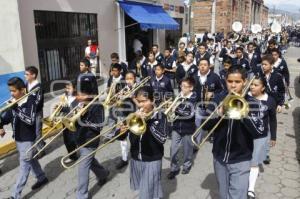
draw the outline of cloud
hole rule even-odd
[[[299,2],[298,0],[265,0],[265,3],[269,5],[273,5],[280,6],[280,4],[288,4],[292,6],[296,6],[300,3]]]

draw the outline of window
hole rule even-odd
[[[98,44],[97,14],[96,14],[61,12],[45,11],[34,11],[35,27],[38,47],[38,51],[41,79],[45,91],[49,92],[51,82],[55,80],[62,79],[71,80],[75,78],[79,72],[79,62],[84,56],[85,47],[87,46],[87,40],[90,38]]]

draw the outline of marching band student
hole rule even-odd
[[[184,42],[180,42],[178,48],[179,49],[174,51],[176,52],[173,52],[173,56],[176,61],[178,61],[179,58],[185,55],[186,55],[186,47]],[[181,63],[180,61],[179,63]]]
[[[131,63],[129,66],[129,71],[134,71],[136,75],[139,79],[142,77],[142,66],[146,60],[146,57],[141,53],[143,52],[139,50],[136,52],[136,56],[135,58]]]
[[[82,81],[86,81],[88,79],[92,82],[93,94],[94,95],[98,95],[98,88],[97,81],[95,76],[90,70],[90,61],[87,59],[85,58],[80,61],[80,73],[77,78],[77,87],[81,85],[80,82]],[[80,90],[80,88],[75,89],[78,90]]]
[[[191,52],[192,52],[195,57],[197,50],[197,49],[194,45],[192,41],[190,41],[189,40],[188,45],[186,49],[186,53]]]
[[[36,102],[38,103],[36,109],[36,120],[35,118],[36,126],[36,130],[35,128],[36,136],[36,140],[38,140],[41,138],[42,134],[42,126],[43,114],[44,98],[41,83],[39,83],[37,79],[38,73],[38,69],[34,66],[29,66],[25,68],[25,78],[27,82],[26,88],[27,86],[27,92],[29,92],[34,89],[36,88],[40,88],[40,92],[38,92],[39,96],[37,96],[38,101]],[[39,150],[43,148],[45,146],[45,142],[44,141],[40,141],[37,145],[37,150]],[[42,151],[38,156],[39,159],[45,155],[45,151]]]
[[[76,87],[75,82],[71,81],[65,84],[65,94],[64,96],[66,100],[66,104],[65,105],[62,109],[61,112],[65,115],[66,115],[74,108],[78,105],[78,101],[76,99]],[[76,149],[77,147],[77,137],[76,133],[72,132],[71,132],[67,129],[65,129],[63,133],[63,138],[65,146],[68,152],[69,153]],[[69,163],[70,163],[77,160],[78,159],[77,154],[73,154],[71,155],[70,155],[69,159],[64,162]]]
[[[163,58],[164,58],[163,54],[159,52],[159,48],[157,44],[154,44],[152,47],[152,51],[153,51],[155,55],[155,59],[158,63],[162,63],[163,62]]]
[[[109,93],[111,89],[112,89],[112,93],[111,94],[113,95],[119,92],[125,85],[124,78],[121,74],[122,68],[120,64],[116,63],[111,66],[111,75],[108,80],[107,85],[107,93]],[[111,107],[110,105],[109,109],[108,124],[109,126],[113,126],[117,121],[118,119],[115,111],[115,107]],[[112,132],[106,135],[105,138],[106,141],[110,139],[114,136],[114,132],[112,130]],[[110,87],[113,86],[115,87],[113,88]]]
[[[272,133],[271,134],[271,140],[270,145],[275,147],[276,139],[277,122],[276,115],[276,103],[274,99],[265,92],[265,83],[262,77],[257,76],[254,80],[250,87],[249,95],[253,96],[259,103],[259,115],[260,119],[267,121],[268,125],[267,124],[268,131],[264,131],[258,138],[254,139],[254,148],[252,156],[250,174],[249,178],[248,199],[255,199],[255,194],[254,190],[256,181],[259,174],[259,169],[258,165],[263,163],[266,156],[265,148],[268,143],[268,132]]]
[[[3,126],[11,123],[13,131],[13,137],[16,142],[17,151],[19,152],[19,161],[20,167],[18,177],[11,198],[17,199],[21,199],[21,193],[25,186],[31,169],[35,176],[38,181],[31,187],[33,191],[34,190],[39,188],[49,182],[37,159],[33,159],[34,153],[32,150],[27,155],[26,151],[33,145],[36,138],[36,119],[37,107],[39,102],[40,90],[37,91],[37,92],[29,96],[22,102],[15,105],[9,110],[0,116],[0,136],[3,137],[5,133]],[[14,78],[9,79],[7,83],[12,97],[14,100],[18,100],[25,95],[26,88],[23,80],[17,77],[12,77]]]
[[[80,146],[99,135],[101,130],[104,123],[104,107],[100,103],[96,104],[92,104],[88,109],[86,113],[80,117],[77,127],[77,131],[76,132],[78,136],[77,142],[79,147]],[[78,167],[78,176],[77,195],[77,199],[85,199],[89,198],[88,188],[89,184],[89,175],[91,169],[96,176],[98,181],[98,185],[101,186],[106,183],[107,178],[109,175],[109,171],[104,168],[95,158],[95,155],[93,154],[81,162]],[[80,82],[80,90],[77,90],[77,94],[76,99],[80,105],[84,105],[89,103],[93,98],[90,96],[93,95],[93,82],[90,81],[90,79],[85,79]],[[79,158],[82,159],[96,149],[99,145],[100,139],[92,142],[79,150]]]
[[[176,107],[175,111],[175,115],[178,117],[173,124],[172,140],[171,147],[171,170],[167,177],[169,179],[174,179],[176,175],[178,175],[180,171],[180,167],[178,157],[178,152],[182,142],[183,148],[183,165],[182,174],[188,174],[192,166],[193,150],[193,145],[191,141],[191,136],[196,129],[195,122],[195,113],[194,108],[196,101],[197,96],[195,92],[193,92],[195,82],[192,77],[186,77],[181,82],[181,91],[179,95],[185,99]]]
[[[219,55],[219,59],[220,57],[222,61],[229,59],[232,59],[234,57],[234,53],[233,49],[232,44],[230,41],[226,40],[224,40],[223,43],[224,43]]]
[[[165,68],[165,74],[169,79],[174,80],[175,80],[176,65],[176,61],[172,55],[171,57],[171,49],[165,49],[164,53],[164,57],[163,64]]]
[[[261,65],[261,58],[260,53],[259,55],[256,51],[255,53],[255,48],[253,43],[251,42],[247,44],[248,61],[250,66],[250,70],[253,74],[257,74],[259,72]]]
[[[219,74],[221,81],[222,84],[224,89],[226,89],[227,88],[226,83],[226,78],[227,72],[230,67],[232,67],[232,63],[231,59],[226,59],[225,61],[224,59],[223,65],[223,69],[219,71]]]
[[[110,59],[111,57],[111,62],[112,62],[111,66],[115,64],[120,64],[121,66],[121,73],[124,78],[126,73],[128,70],[128,68],[126,64],[127,63],[121,62],[120,63],[119,54],[114,52],[114,53],[111,54]],[[111,72],[111,68],[110,71],[110,76],[112,75]]]
[[[154,74],[155,67],[158,63],[158,62],[155,58],[155,53],[152,51],[151,50],[148,54],[148,58],[144,63],[142,66],[142,71],[141,69],[142,75],[143,79],[144,78],[148,76],[151,76],[151,78]]]
[[[178,84],[179,86],[180,84],[182,79],[184,79],[186,77],[192,77],[197,71],[197,67],[193,62],[194,57],[192,53],[187,53],[185,57],[185,61],[183,63],[179,64],[178,63],[177,69],[175,74],[176,80]]]
[[[280,73],[277,72],[273,70],[273,66],[275,62],[274,58],[271,55],[267,55],[262,58],[262,70],[261,75],[266,83],[266,93],[275,99],[276,105],[276,110],[279,114],[282,110],[282,108],[284,104],[285,98],[285,90],[283,78]],[[267,144],[267,150],[266,148],[267,153],[265,161],[264,159],[264,164],[270,164],[271,158],[270,160],[269,152],[269,148]]]
[[[262,71],[261,76],[265,79],[267,87],[266,88],[266,92],[275,99],[277,107],[277,112],[281,112],[283,107],[285,98],[284,97],[285,93],[285,89],[283,79],[280,73],[277,72],[273,70],[273,66],[275,62],[274,58],[270,55],[267,55],[262,58]]]
[[[147,126],[146,131],[143,135],[139,136],[132,133],[128,130],[128,126],[122,124],[119,131],[121,133],[125,133],[124,136],[129,136],[130,144],[130,152],[132,158],[130,162],[130,185],[131,189],[135,191],[139,190],[139,198],[144,199],[163,198],[163,194],[161,181],[162,165],[162,158],[164,154],[164,144],[167,138],[167,133],[169,126],[168,126],[166,117],[163,112],[157,111],[152,115],[150,119],[146,119],[146,124]],[[140,117],[144,117],[151,112],[154,108],[154,97],[152,87],[146,86],[139,89],[136,93],[136,99],[138,103],[138,108],[140,109],[136,114],[140,116]],[[126,133],[124,132],[129,131]]]
[[[197,98],[197,102],[199,102],[199,105],[198,103],[196,109],[195,122],[197,128],[201,125],[201,120],[206,116],[206,112],[207,102],[209,102],[213,96],[213,95],[222,91],[223,87],[219,76],[211,70],[210,69],[210,64],[208,59],[202,58],[199,63],[198,68],[198,72],[193,76],[195,83],[194,90],[196,93]],[[203,135],[202,131],[197,138],[198,143],[199,143]]]
[[[242,66],[247,73],[248,73],[250,72],[250,68],[248,60],[244,57],[244,49],[241,47],[237,47],[235,51],[236,57],[232,59],[232,62],[233,66]]]
[[[246,95],[245,98],[249,102],[250,110],[248,116],[240,120],[225,118],[215,130],[214,133],[213,151],[214,163],[214,169],[219,188],[219,199],[247,199],[248,184],[250,169],[250,162],[252,158],[253,146],[253,139],[256,138],[267,130],[267,125],[259,117],[259,111],[254,111],[258,109],[258,104],[253,97]],[[228,71],[226,79],[227,89],[230,92],[235,92],[239,94],[242,94],[246,81],[247,76],[243,69],[235,67],[231,67]],[[220,93],[215,95],[213,99],[213,103],[209,104],[208,109],[208,113],[214,110],[216,106],[226,97],[228,93],[226,90]],[[213,128],[223,114],[224,107],[222,107],[217,111],[220,116],[217,116],[209,120],[205,126],[204,124],[204,130],[209,130]]]
[[[196,53],[194,61],[194,64],[198,66],[201,59],[204,58],[210,60],[211,63],[213,63],[211,59],[211,55],[208,53],[207,49],[207,45],[206,43],[203,43],[199,44],[197,53]]]
[[[134,96],[131,96],[131,97],[124,99],[122,99],[122,103],[120,107],[121,109],[119,115],[123,118],[127,117],[129,114],[136,111],[136,104],[134,100]],[[116,164],[116,169],[119,170],[123,168],[128,165],[128,145],[127,140],[125,137],[124,139],[120,139],[121,152],[122,156],[121,160]],[[125,79],[126,84],[124,88],[128,93],[136,84],[136,75],[134,72],[130,71],[129,70],[126,74]]]
[[[278,49],[273,49],[271,52],[275,62],[273,68],[273,70],[281,74],[285,81],[285,83],[288,87],[290,83],[290,76],[287,64],[285,60],[281,58],[280,59],[280,54],[281,54],[279,49],[277,48]]]
[[[268,45],[267,49],[264,53],[265,55],[270,54],[272,54],[271,50],[272,52],[272,50],[277,48],[277,44],[275,40],[273,39],[272,39],[268,41]]]
[[[166,99],[168,99],[172,97],[173,95],[173,90],[170,79],[165,75],[164,74],[165,70],[164,66],[160,63],[158,63],[155,68],[155,77],[154,75],[151,79],[151,83],[150,83],[154,92],[154,96],[155,104],[158,105]]]

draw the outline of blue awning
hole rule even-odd
[[[162,29],[175,30],[179,29],[179,25],[169,14],[165,12],[162,6],[143,3],[128,1],[118,1],[120,5],[127,15],[128,15],[140,24],[141,29]]]

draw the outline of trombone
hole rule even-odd
[[[249,105],[247,101],[244,98],[250,87],[250,86],[255,78],[255,75],[248,83],[246,87],[243,90],[242,95],[240,95],[234,92],[229,93],[224,99],[214,110],[202,124],[198,127],[194,133],[191,138],[192,142],[197,148],[201,148],[204,144],[206,141],[220,124],[226,116],[231,119],[239,120],[243,118],[248,117],[247,116],[249,112]],[[201,131],[200,131],[204,126],[214,115],[222,106],[223,108],[224,113],[218,121],[202,140],[200,143],[196,143],[196,139],[199,135]]]
[[[43,151],[57,138],[61,135],[66,128],[67,127],[63,127],[62,122],[62,119],[61,119],[56,122],[52,123],[53,126],[49,129],[47,133],[46,133],[39,139],[26,151],[26,155],[28,155],[29,152],[35,149],[38,144],[48,136],[51,132],[57,128],[62,128],[56,135],[52,137],[50,141],[44,145],[41,149],[37,151],[33,158],[35,158]],[[65,117],[67,117],[77,111],[79,107],[79,105],[78,105],[72,109]],[[56,112],[55,110],[54,112]],[[62,127],[60,127],[61,125]]]
[[[67,116],[62,118],[62,122],[64,126],[65,127],[69,130],[73,132],[75,132],[77,128],[76,129],[76,124],[79,118],[87,112],[88,108],[100,98],[105,92],[105,90],[92,99],[85,107],[81,108],[78,112],[74,114],[70,117],[70,115]]]
[[[84,160],[93,155],[98,151],[102,149],[126,133],[128,131],[122,132],[121,132],[116,136],[107,142],[100,146],[90,153],[82,158],[71,164],[67,165],[64,161],[70,156],[76,153],[81,149],[91,143],[99,139],[104,135],[111,131],[118,126],[125,123],[128,127],[128,130],[132,133],[138,136],[139,136],[143,135],[146,131],[147,127],[146,122],[155,112],[159,110],[168,103],[170,103],[171,99],[169,100],[164,102],[157,107],[152,110],[151,112],[146,114],[145,118],[143,118],[137,115],[137,113],[133,113],[129,114],[126,118],[116,124],[98,135],[80,146],[76,149],[69,153],[63,157],[62,156],[61,162],[62,166],[66,169],[68,169],[72,168],[80,163]]]
[[[5,112],[10,109],[15,105],[19,103],[20,102],[25,99],[32,94],[36,92],[41,88],[38,87],[32,90],[28,93],[24,95],[18,99],[14,101],[13,100],[12,102],[13,98],[11,98],[3,103],[4,106],[0,108],[0,115],[4,112]]]
[[[175,111],[176,109],[185,99],[180,93],[174,100],[170,106],[166,109],[164,113],[167,117],[168,122],[172,123],[179,117],[175,115]]]

